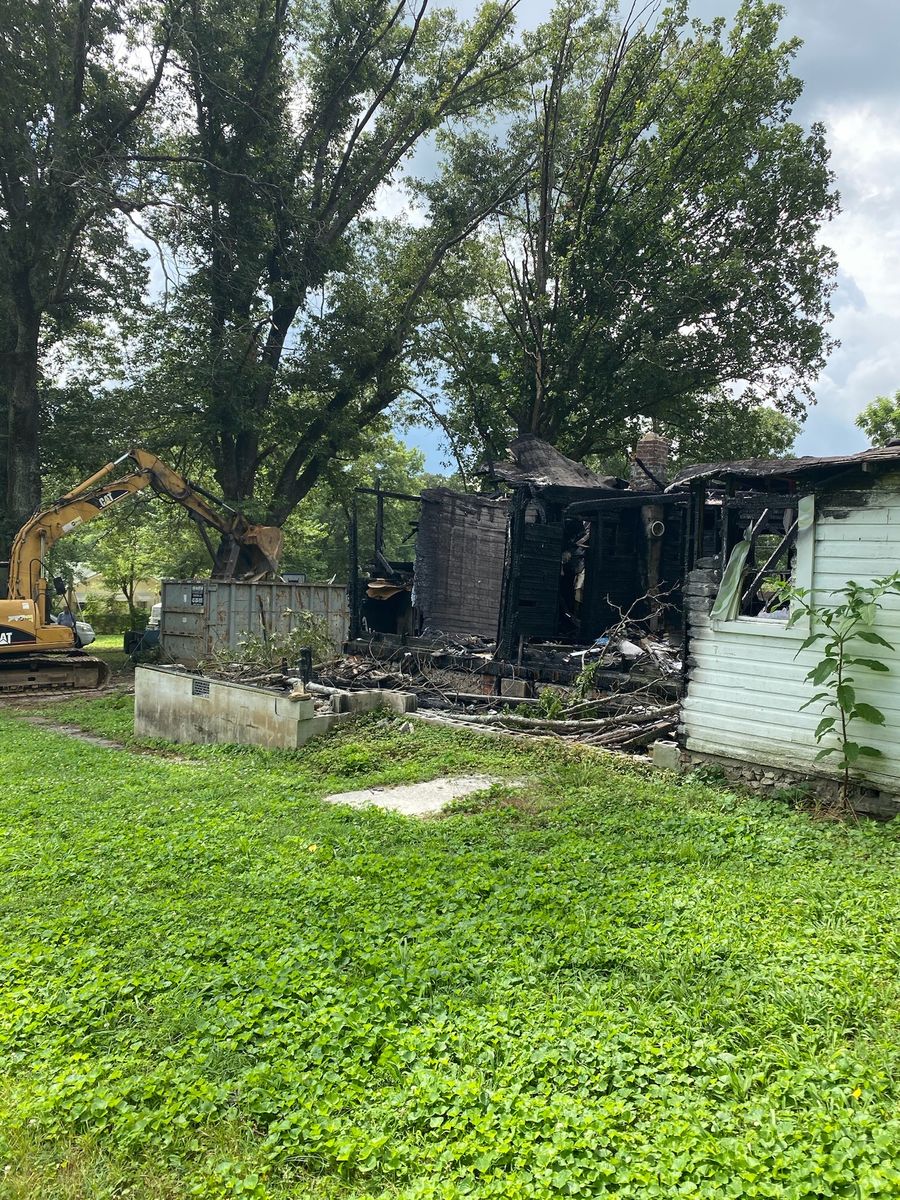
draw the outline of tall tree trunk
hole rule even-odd
[[[134,629],[138,629],[142,614],[139,611],[135,603],[135,597],[137,582],[137,577],[133,574],[120,580],[120,587],[125,597],[129,613],[130,628]]]
[[[9,375],[9,360],[7,355],[0,359],[3,364],[0,375],[0,560],[8,559],[11,542],[7,508],[7,473],[8,451],[9,401],[8,379]],[[0,598],[5,597],[5,585],[0,578]]]
[[[38,388],[38,347],[40,328],[40,315],[32,311],[19,315],[15,348],[10,357],[8,396],[5,513],[5,540],[7,550],[14,534],[41,503],[41,487],[39,447],[40,435],[40,410]]]

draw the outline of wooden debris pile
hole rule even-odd
[[[473,724],[494,726],[516,732],[547,734],[611,749],[632,751],[644,748],[652,742],[673,734],[677,725],[678,703],[658,704],[649,703],[625,709],[614,715],[586,719],[534,717],[513,713],[465,714],[455,713],[455,718]]]
[[[277,668],[236,660],[232,661],[220,656],[215,662],[202,665],[201,672],[205,677],[270,691],[282,692],[294,698],[306,695],[309,691],[304,683],[304,672],[300,666],[291,667],[285,659]],[[330,700],[321,694],[313,695],[317,712],[329,711]]]
[[[677,725],[679,704],[672,679],[626,677],[623,690],[584,697],[575,687],[546,686],[536,698],[484,692],[485,677],[476,670],[432,668],[401,652],[395,661],[349,656],[331,661],[316,669],[317,683],[347,690],[362,688],[394,688],[416,694],[420,716],[456,726],[488,728],[500,732],[548,736],[585,743],[614,750],[641,751],[653,741],[673,735]]]
[[[256,665],[250,666],[236,662],[232,663],[222,662],[213,667],[206,667],[202,672],[205,676],[224,681],[271,690],[292,690],[297,683],[298,672],[291,673],[289,667],[284,670],[268,668],[264,669]]]

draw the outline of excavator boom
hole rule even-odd
[[[109,508],[148,487],[184,506],[195,521],[208,547],[213,550],[205,531],[208,526],[221,536],[212,573],[213,578],[257,580],[277,573],[283,538],[279,528],[251,524],[245,517],[176,472],[149,451],[135,448],[108,464],[26,522],[13,541],[9,563],[8,598],[0,601],[0,692],[41,687],[101,687],[109,675],[105,664],[77,648],[73,628],[51,622],[47,589],[47,561],[50,550],[60,538],[104,513]],[[128,458],[137,469],[110,482],[103,482]]]

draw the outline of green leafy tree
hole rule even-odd
[[[142,255],[128,245],[122,215],[140,208],[148,199],[143,180],[123,158],[124,151],[138,141],[164,71],[173,25],[168,9],[104,0],[36,0],[29,4],[5,5],[0,50],[0,350],[4,365],[0,405],[3,428],[0,450],[0,480],[5,502],[5,519],[0,541],[4,543],[40,501],[41,383],[53,344],[87,320],[103,320],[139,302],[144,280]],[[154,65],[143,77],[132,65],[138,47],[150,50]]]
[[[900,389],[891,396],[878,396],[856,417],[856,424],[866,435],[873,446],[883,446],[893,439],[900,438]]]
[[[709,396],[690,399],[679,415],[657,423],[660,432],[673,442],[673,464],[676,468],[703,462],[731,461],[749,458],[777,458],[789,455],[800,430],[800,423],[794,418],[770,406],[749,404],[744,400],[718,391]]]
[[[328,465],[317,483],[286,523],[284,565],[288,569],[305,573],[309,579],[323,580],[335,576],[341,583],[348,579],[349,531],[355,489],[360,486],[371,487],[377,479],[383,489],[416,495],[424,488],[452,482],[424,471],[424,456],[421,451],[406,446],[384,427],[370,430],[368,449],[353,457],[334,458]],[[411,558],[415,543],[410,540],[411,524],[418,516],[414,507],[402,502],[388,501],[385,505],[385,544],[388,558],[399,560]],[[361,560],[372,553],[375,519],[375,501],[373,496],[359,495],[357,501]]]
[[[220,488],[230,500],[257,499],[256,512],[270,522],[283,523],[320,478],[337,452],[364,446],[366,429],[400,396],[409,380],[406,352],[443,262],[509,194],[517,169],[476,126],[504,104],[516,83],[518,51],[509,43],[515,0],[485,0],[472,22],[462,22],[451,12],[390,0],[236,3],[215,4],[202,0],[187,11],[175,45],[185,119],[173,119],[169,151],[147,157],[170,177],[173,202],[154,226],[185,267],[185,278],[152,326],[143,381],[146,392],[168,396],[210,452]],[[377,215],[376,203],[390,184],[399,187],[403,163],[432,134],[446,168],[415,188],[417,221],[388,220]]]
[[[766,459],[782,458],[790,455],[801,427],[798,420],[767,405],[753,405],[722,390],[705,397],[693,397],[681,406],[678,414],[650,423],[650,427],[669,441],[671,446],[669,476],[690,465],[757,458]],[[587,461],[598,473],[629,476],[630,458],[639,439],[648,427],[648,421],[628,421],[622,426],[620,446],[617,452],[588,457]]]
[[[727,384],[738,389],[741,404],[754,409],[765,401],[797,415],[832,343],[826,332],[834,257],[819,241],[820,227],[837,210],[823,128],[802,129],[790,115],[803,86],[790,70],[798,42],[779,40],[780,7],[758,0],[744,0],[732,28],[689,20],[685,2],[655,14],[633,8],[621,19],[614,4],[560,0],[548,23],[526,39],[533,73],[529,104],[512,125],[510,143],[523,159],[532,145],[539,151],[520,193],[492,219],[465,286],[431,338],[436,383],[448,391],[457,431],[478,429],[490,454],[512,433],[538,433],[576,458],[620,452],[630,428],[643,419],[688,428],[684,415]]]

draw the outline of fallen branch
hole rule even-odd
[[[642,713],[626,712],[619,715],[596,719],[575,721],[563,719],[522,717],[512,714],[454,714],[455,718],[469,724],[500,726],[515,729],[548,731],[559,734],[598,734],[624,728],[628,729],[650,722],[657,722],[663,717],[670,717],[677,713],[678,704],[672,704],[654,708]]]

